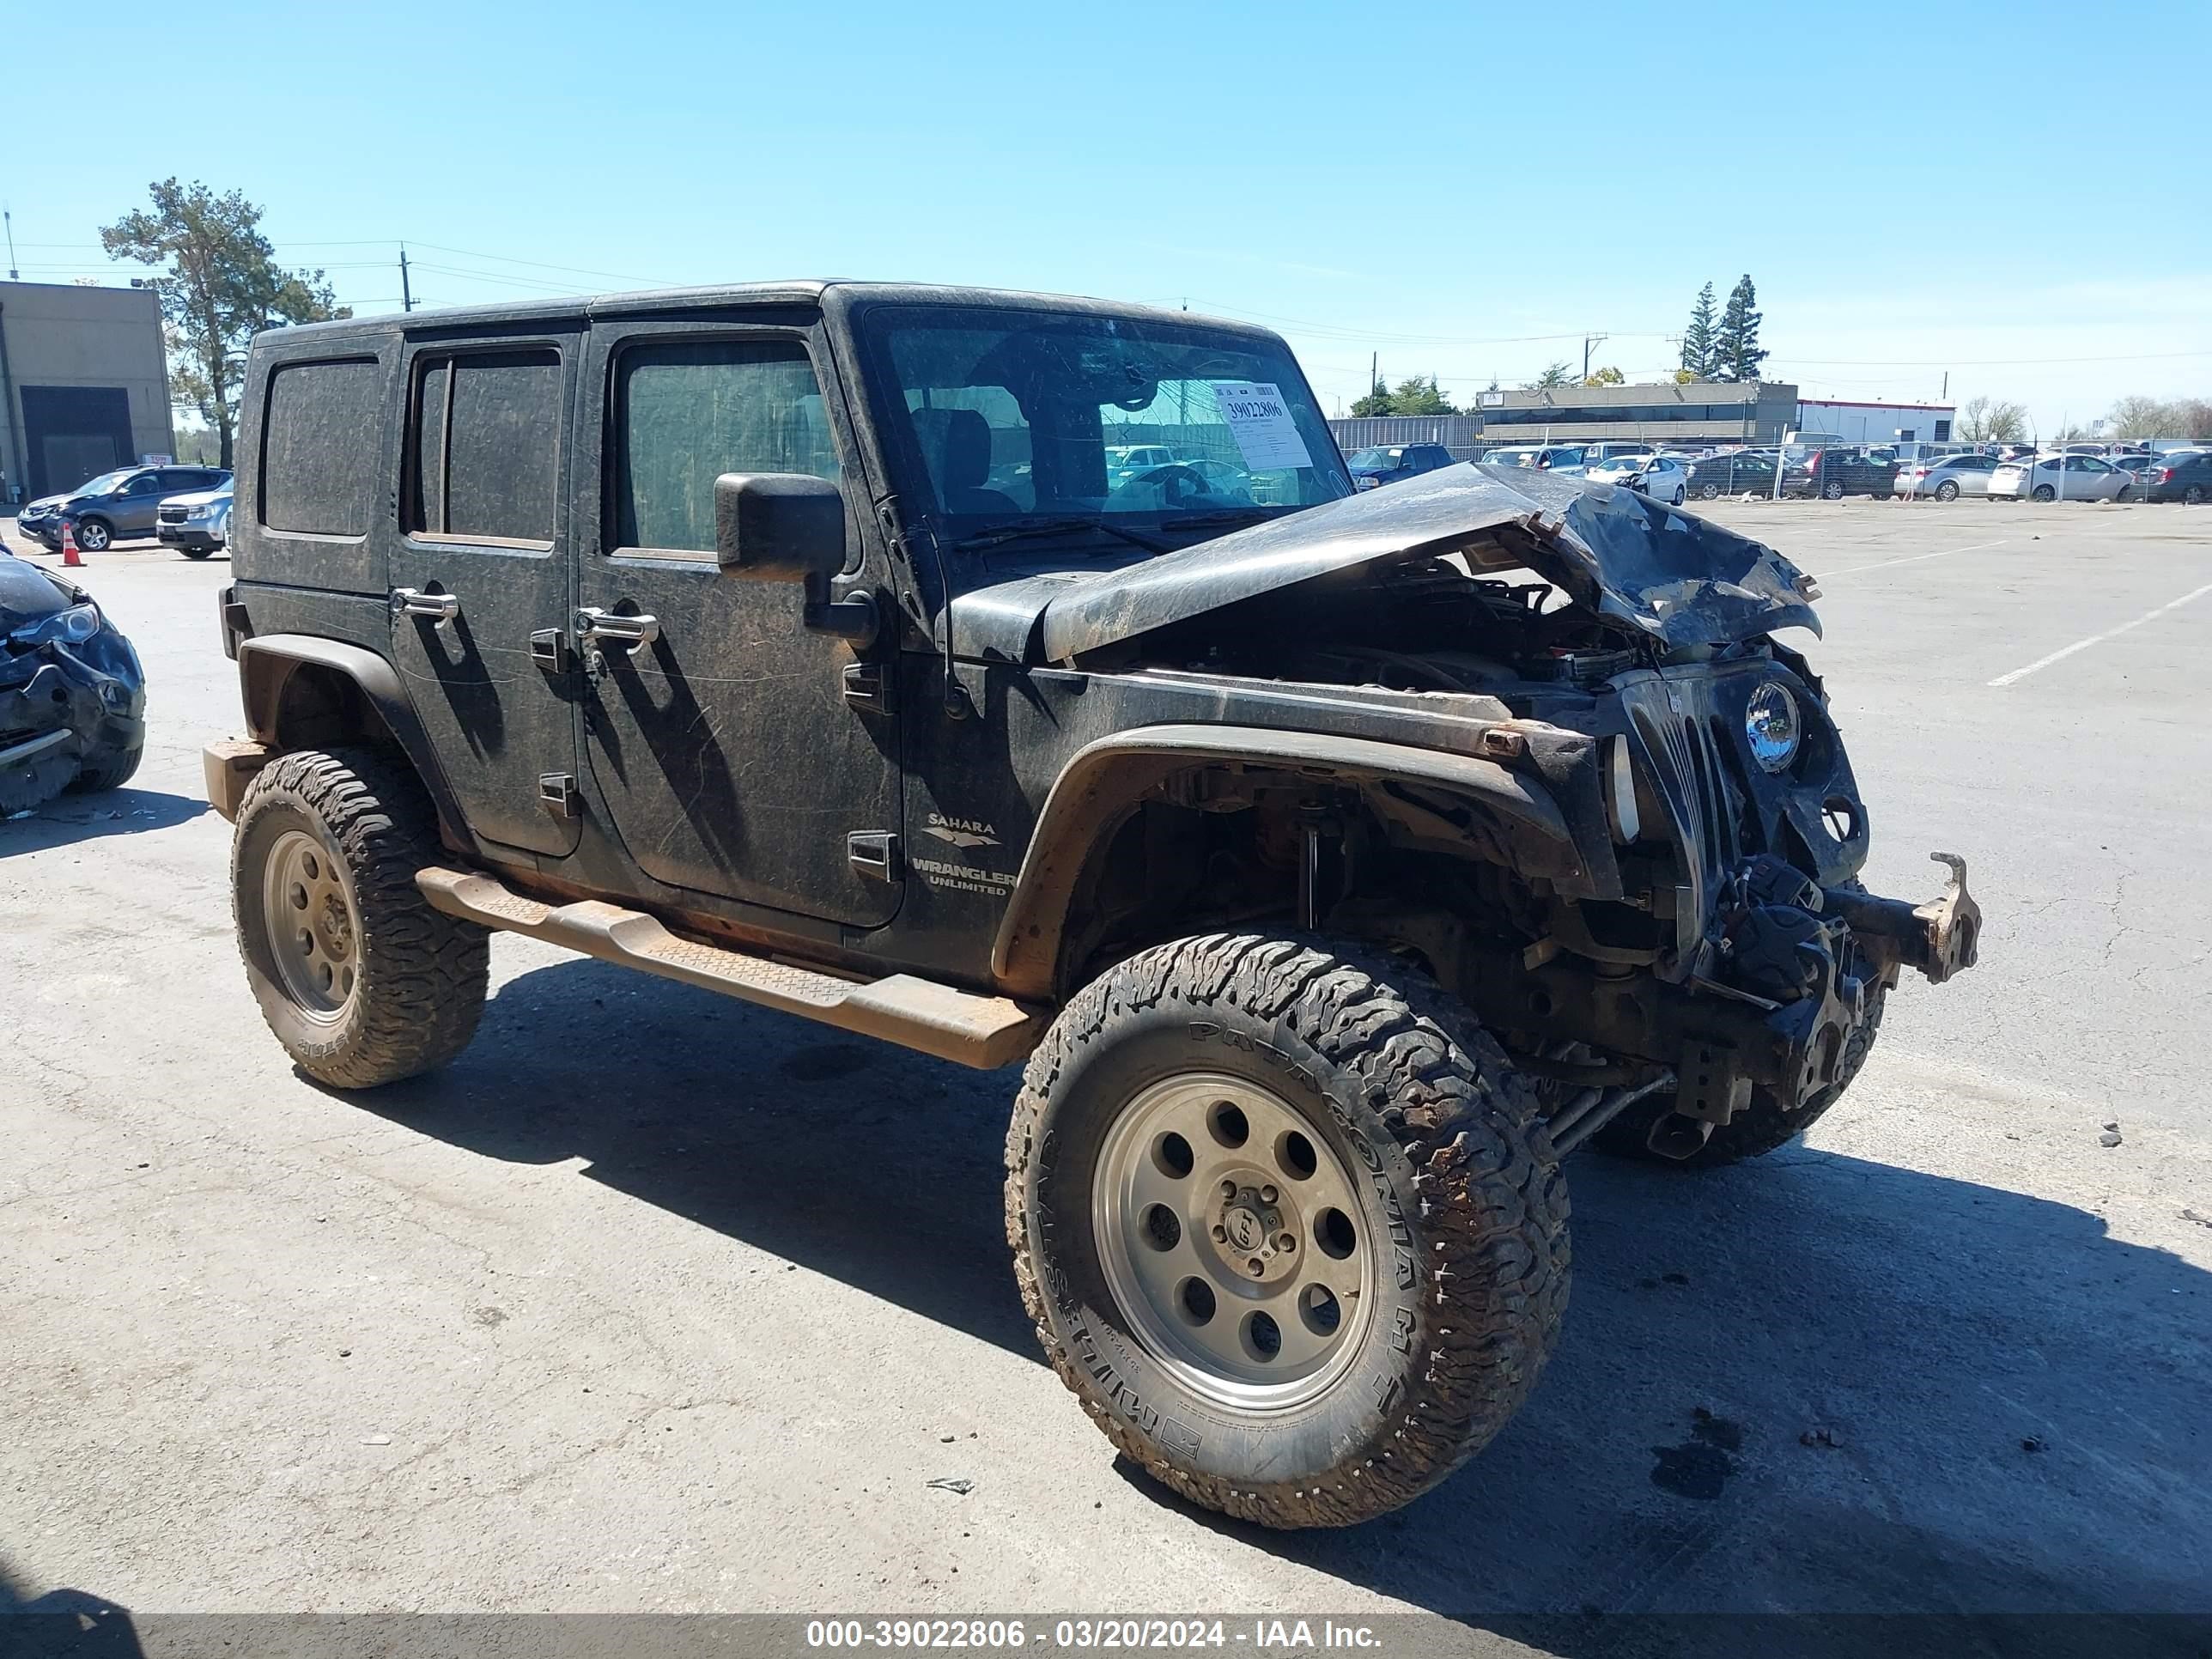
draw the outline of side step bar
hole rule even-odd
[[[870,982],[855,982],[769,958],[678,938],[651,915],[596,900],[551,906],[517,892],[488,874],[433,866],[417,872],[416,884],[434,908],[491,929],[522,933],[604,960],[718,992],[977,1068],[994,1068],[1025,1056],[1042,1037],[1045,1018],[1005,998],[981,996],[902,973]]]

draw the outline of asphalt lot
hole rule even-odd
[[[2212,1613],[2212,892],[2201,863],[2212,794],[2212,510],[1851,502],[1718,507],[1821,577],[1826,641],[1813,643],[1874,814],[1875,890],[1924,897],[1939,885],[1930,848],[1964,853],[1989,922],[1979,969],[1940,991],[1910,979],[1855,1092],[1799,1146],[1701,1179],[1583,1158],[1574,1166],[1577,1274],[1567,1330],[1533,1403],[1481,1458],[1417,1506],[1353,1533],[1273,1535],[1189,1510],[1124,1469],[1042,1362],[1015,1296],[1000,1228],[999,1155],[1015,1073],[978,1075],[505,937],[494,945],[495,995],[475,1047],[444,1074],[352,1099],[296,1077],[248,997],[230,938],[227,827],[203,801],[198,745],[238,724],[213,609],[228,564],[118,549],[80,576],[139,645],[151,690],[149,754],[132,787],[0,825],[0,999],[15,1036],[0,1085],[1,1574],[20,1599],[67,1587],[143,1612],[366,1609],[1438,1612],[1466,1621],[1482,1650],[1619,1651],[1580,1613]]]

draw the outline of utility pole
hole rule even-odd
[[[9,277],[10,281],[21,280],[16,267],[15,254],[12,237],[12,210],[0,210],[0,220],[4,220],[9,253]]]
[[[407,254],[403,242],[400,246],[398,260],[403,289],[403,313],[411,313],[412,307]]]
[[[1374,389],[1379,372],[1379,350],[1370,352],[1370,393]]]
[[[1592,336],[1586,336],[1583,342],[1583,379],[1586,382],[1589,379],[1591,354],[1595,344],[1604,343],[1610,336],[1601,333]]]

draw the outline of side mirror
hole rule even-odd
[[[861,651],[875,642],[881,622],[874,596],[864,589],[832,600],[830,584],[843,570],[846,551],[846,519],[843,498],[838,485],[811,475],[782,473],[734,473],[718,476],[714,485],[717,559],[724,573],[759,580],[796,580],[804,583],[804,627],[844,639]]]
[[[810,475],[781,473],[732,473],[718,476],[714,486],[717,556],[723,571],[759,580],[804,580],[814,576],[825,582],[842,569],[845,557],[845,509],[842,492],[835,483]]]

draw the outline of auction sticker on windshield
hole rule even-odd
[[[1228,425],[1249,471],[1257,471],[1306,468],[1312,465],[1310,456],[1276,385],[1247,382],[1212,382],[1218,412]]]

